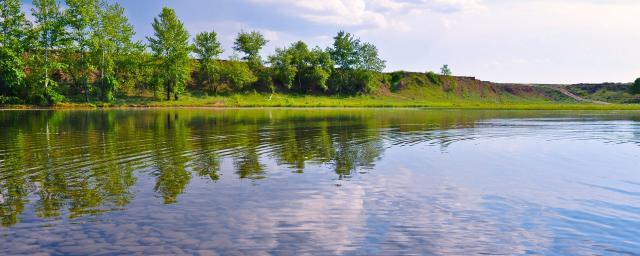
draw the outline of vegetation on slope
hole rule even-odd
[[[484,82],[468,77],[454,77],[447,64],[442,67],[441,74],[401,72],[383,73],[385,61],[380,58],[376,46],[362,41],[354,35],[341,31],[334,38],[333,44],[328,48],[312,47],[301,41],[279,49],[265,59],[259,53],[268,42],[261,33],[240,31],[232,47],[236,53],[230,60],[220,60],[223,50],[215,31],[201,32],[192,39],[173,9],[165,8],[152,22],[154,35],[147,38],[148,44],[133,40],[135,32],[119,4],[103,0],[65,0],[66,8],[62,9],[57,0],[34,0],[32,12],[35,22],[28,21],[19,0],[5,0],[0,2],[0,106],[21,104],[74,106],[80,103],[93,106],[111,106],[136,105],[159,106],[169,105],[182,106],[416,106],[482,106],[543,104],[558,103],[575,104],[575,100],[547,87]],[[639,103],[640,86],[621,85],[614,88],[592,89],[587,86],[570,86],[572,92],[585,98],[618,103]]]

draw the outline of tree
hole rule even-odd
[[[63,64],[52,56],[52,51],[60,49],[66,42],[66,35],[64,27],[64,20],[58,4],[55,0],[34,0],[33,3],[32,15],[34,16],[36,25],[34,32],[36,39],[35,45],[36,53],[34,54],[35,62],[32,67],[36,75],[43,80],[37,79],[37,83],[41,83],[45,86],[43,95],[49,103],[61,100],[61,95],[51,88],[57,85],[50,77],[52,70],[62,68]]]
[[[378,50],[376,46],[370,43],[363,43],[358,45],[356,54],[357,58],[356,68],[362,70],[381,72],[386,68],[386,61],[379,58]]]
[[[334,38],[333,48],[328,48],[327,50],[330,54],[332,59],[335,63],[340,69],[347,70],[354,69],[357,63],[357,51],[360,44],[360,40],[356,38],[351,34],[343,31],[340,31]]]
[[[311,86],[316,86],[326,91],[328,88],[326,83],[332,70],[334,64],[329,54],[317,47],[311,51],[303,41],[298,41],[288,48],[280,49],[276,49],[276,54],[269,57],[269,61],[274,72],[275,77],[290,90],[295,82],[298,92],[306,92],[313,88]]]
[[[0,2],[0,95],[17,95],[24,85],[24,79],[25,75],[23,69],[24,64],[23,59],[23,55],[27,48],[28,44],[28,35],[31,25],[27,20],[25,14],[21,11],[19,0],[4,0]]]
[[[638,80],[637,78],[633,84],[632,84],[630,89],[632,94],[640,94],[640,78],[638,78]]]
[[[445,76],[451,76],[452,74],[452,72],[447,64],[446,64],[441,67],[441,74]]]
[[[110,101],[114,100],[114,95],[120,87],[122,76],[120,70],[122,66],[128,65],[132,62],[137,63],[129,57],[137,55],[136,51],[140,51],[141,42],[134,42],[132,39],[135,34],[133,26],[129,22],[128,18],[124,15],[125,9],[118,3],[110,4],[103,2],[100,14],[100,23],[98,35],[96,39],[95,52],[96,58],[99,58],[100,76],[99,81],[103,100]]]
[[[154,37],[148,37],[149,45],[153,52],[156,59],[157,67],[161,72],[159,77],[161,82],[165,85],[166,100],[170,100],[171,92],[177,101],[178,95],[183,91],[188,80],[191,71],[189,54],[190,50],[189,39],[189,35],[182,22],[178,19],[174,10],[169,8],[163,8],[162,13],[153,21]]]
[[[88,103],[90,90],[88,80],[93,67],[91,60],[87,55],[91,45],[91,41],[94,36],[99,25],[99,14],[100,4],[98,0],[66,0],[67,8],[65,11],[66,24],[70,27],[70,37],[73,43],[70,52],[66,57],[68,61],[71,75],[75,77],[79,80],[84,91],[85,99]]]
[[[330,83],[333,90],[339,94],[344,92],[353,93],[358,93],[368,91],[373,91],[377,85],[376,81],[377,73],[381,71],[385,68],[385,61],[379,58],[378,49],[372,44],[363,42],[351,34],[341,31],[334,38],[333,48],[328,48],[327,50],[338,69],[334,72]]]
[[[200,60],[200,82],[203,83],[203,82],[208,86],[212,86],[213,93],[217,93],[217,85],[216,87],[214,81],[216,70],[216,65],[218,60],[218,56],[223,52],[221,45],[217,38],[217,35],[215,31],[209,32],[202,32],[196,36],[193,48],[194,48],[194,51]]]
[[[262,66],[262,60],[260,55],[260,51],[268,42],[261,33],[256,31],[248,32],[242,32],[239,33],[234,43],[233,50],[244,53],[243,60],[247,61],[252,69],[256,69]]]

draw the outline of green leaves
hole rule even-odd
[[[204,32],[196,35],[191,45],[189,34],[173,9],[165,8],[153,21],[154,35],[148,38],[148,45],[133,40],[135,32],[125,14],[124,8],[116,2],[105,0],[64,0],[33,0],[33,26],[20,9],[20,0],[1,0],[0,8],[0,95],[7,97],[18,97],[30,102],[46,104],[54,103],[67,97],[77,101],[82,94],[87,102],[94,98],[112,102],[118,96],[135,94],[143,95],[145,90],[152,90],[156,97],[158,92],[166,92],[166,98],[178,98],[193,75],[197,78],[196,89],[217,93],[220,86],[226,85],[230,90],[244,90],[250,87],[257,90],[275,92],[277,84],[287,90],[303,93],[316,92],[347,93],[354,94],[374,90],[379,83],[376,73],[385,69],[385,61],[380,59],[377,48],[372,44],[363,42],[353,35],[342,31],[336,36],[332,47],[325,50],[318,47],[312,49],[302,41],[295,42],[288,47],[278,49],[268,59],[269,66],[264,66],[260,52],[268,42],[260,31],[240,32],[234,42],[233,50],[242,54],[242,60],[220,61],[219,56],[224,52],[216,31]],[[191,73],[194,63],[199,63],[197,73]],[[198,60],[192,59],[191,52]]]
[[[631,86],[630,90],[632,94],[640,94],[640,78],[637,78],[633,84]]]
[[[159,17],[155,18],[152,25],[154,29],[154,37],[148,37],[149,45],[153,52],[156,59],[157,67],[161,71],[160,76],[161,81],[165,86],[166,99],[170,100],[170,94],[174,92],[174,96],[177,100],[179,93],[183,91],[189,78],[191,70],[189,54],[191,48],[189,44],[189,35],[185,28],[183,23],[178,19],[174,10],[169,8],[163,8],[162,12]]]
[[[385,61],[379,58],[378,49],[372,44],[363,42],[351,34],[341,31],[334,38],[333,48],[328,48],[327,51],[339,69],[334,74],[331,80],[331,85],[334,92],[341,93],[356,93],[369,92],[374,90],[376,86],[376,72],[382,72],[385,68]]]
[[[261,33],[255,31],[249,32],[243,32],[245,31],[239,33],[234,43],[233,50],[244,53],[245,56],[242,59],[248,62],[252,68],[256,68],[262,65],[262,60],[260,56],[260,51],[268,42]]]
[[[213,31],[209,32],[203,32],[197,35],[192,49],[199,59],[200,63],[200,82],[207,86],[211,86],[213,93],[217,93],[217,88],[214,84],[217,77],[216,71],[217,67],[217,61],[218,57],[223,51],[221,44],[218,40],[216,32]]]
[[[446,64],[441,67],[441,75],[447,76],[451,76],[452,74],[452,72],[447,64]]]
[[[4,0],[0,2],[0,95],[12,96],[19,95],[24,86],[23,55],[29,43],[28,34],[31,28],[31,24],[26,19],[25,15],[20,8],[20,4],[18,0]]]
[[[312,90],[316,87],[324,91],[328,90],[327,81],[332,71],[334,63],[331,59],[329,54],[317,47],[310,51],[308,47],[302,40],[294,43],[288,48],[280,49],[276,49],[276,54],[269,57],[269,62],[273,70],[275,78],[289,89],[295,86],[298,92],[308,92]]]
[[[235,61],[231,61],[227,61],[223,63],[220,68],[220,74],[222,82],[227,84],[232,89],[236,90],[240,90],[244,88],[250,84],[257,82],[258,78],[253,74],[250,68],[246,62]]]

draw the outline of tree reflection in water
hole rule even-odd
[[[238,179],[260,180],[269,177],[269,170],[263,161],[268,158],[296,173],[304,173],[308,165],[330,166],[338,179],[349,179],[359,170],[372,168],[385,149],[385,145],[395,145],[428,142],[447,144],[456,139],[449,139],[447,134],[432,132],[451,128],[472,127],[479,120],[500,115],[488,112],[465,113],[446,111],[392,110],[298,110],[294,109],[268,110],[184,110],[35,111],[0,111],[0,174],[0,216],[3,226],[11,226],[20,222],[20,216],[31,203],[39,218],[53,219],[63,217],[74,218],[126,208],[136,195],[134,188],[139,174],[147,172],[155,180],[154,191],[166,204],[176,203],[195,175],[216,182],[222,178],[220,174],[225,159],[230,160]]]

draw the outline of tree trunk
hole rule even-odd
[[[166,100],[169,101],[170,101],[170,96],[171,92],[169,82],[167,82],[165,87],[166,93]]]
[[[85,96],[86,102],[89,102],[89,90],[87,80],[87,68],[88,70],[85,60],[85,52],[83,48],[81,55],[83,66],[83,79],[82,77],[83,82],[83,86],[85,90]]]

